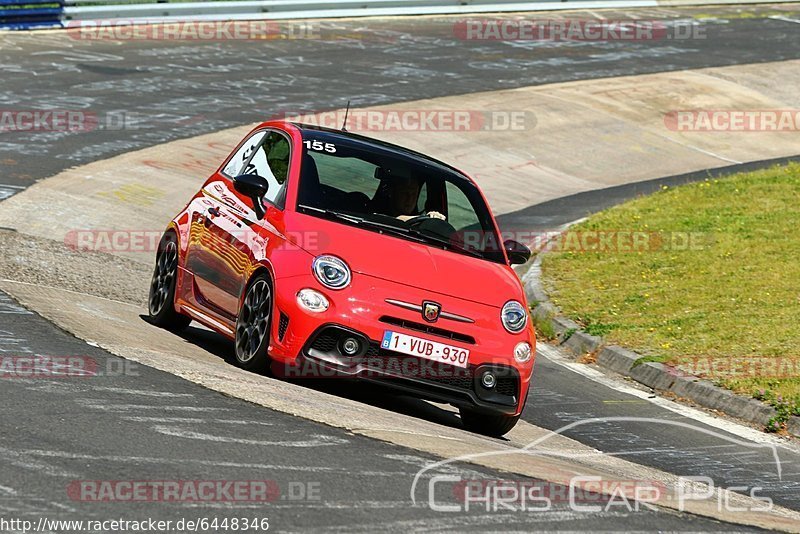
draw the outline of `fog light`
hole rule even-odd
[[[514,350],[514,356],[515,360],[519,363],[525,363],[530,361],[532,355],[531,346],[528,342],[522,342],[517,344]]]
[[[494,388],[496,384],[496,378],[491,372],[487,371],[482,374],[481,378],[481,382],[484,387],[488,389]]]
[[[318,291],[306,288],[299,291],[297,295],[297,300],[300,305],[309,311],[317,313],[326,311],[329,307],[329,303],[326,297]]]
[[[350,356],[357,354],[360,350],[360,343],[356,339],[349,337],[344,340],[342,344],[342,351],[345,355]]]

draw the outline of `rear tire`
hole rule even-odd
[[[150,288],[148,303],[149,319],[152,324],[173,331],[180,331],[186,328],[191,322],[191,318],[180,314],[175,309],[175,296],[178,267],[178,253],[177,238],[174,233],[168,232],[162,237],[156,257],[156,263]]]
[[[460,408],[460,412],[462,423],[467,430],[477,433],[493,437],[501,437],[512,429],[517,423],[520,417],[519,415],[515,416],[495,415],[476,412],[466,408]]]
[[[238,315],[235,331],[235,355],[237,365],[249,371],[265,371],[269,368],[270,360],[268,353],[270,338],[272,303],[272,288],[269,277],[265,274],[259,274],[251,282],[246,290],[245,297]]]

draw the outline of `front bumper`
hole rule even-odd
[[[513,347],[520,341],[529,341],[533,347],[532,331],[513,336],[504,331],[499,322],[499,311],[484,305],[469,303],[440,295],[434,297],[445,308],[475,319],[472,325],[457,324],[441,319],[426,331],[419,330],[425,326],[418,314],[386,303],[384,296],[414,302],[430,296],[421,294],[420,290],[381,280],[381,287],[359,287],[354,279],[353,286],[338,292],[326,291],[310,276],[278,280],[276,284],[272,342],[269,353],[275,362],[276,371],[287,376],[354,378],[380,384],[425,399],[467,407],[480,412],[509,415],[520,414],[526,400],[534,359],[524,364],[517,363],[512,356]],[[379,341],[386,330],[397,331],[471,350],[467,369],[394,352],[380,347]],[[310,312],[299,305],[296,299],[297,291],[309,287],[324,293],[330,302],[329,310],[321,313]],[[347,357],[338,342],[346,335],[357,338],[361,348],[357,354]],[[497,382],[491,389],[481,385],[481,376],[488,371],[495,375]]]

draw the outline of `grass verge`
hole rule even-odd
[[[783,414],[771,430],[777,430],[790,414],[800,415],[800,222],[800,165],[794,164],[662,190],[594,215],[560,237],[545,256],[542,267],[544,280],[553,289],[551,300],[589,333],[602,336],[607,342],[625,346],[653,360],[674,364],[688,373],[704,376],[724,386],[771,403]]]

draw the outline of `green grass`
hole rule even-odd
[[[591,235],[584,232],[635,231],[646,237],[647,245],[631,251],[605,250],[585,251],[565,237],[559,250],[544,256],[543,279],[554,288],[551,299],[588,332],[637,351],[653,360],[685,365],[690,370],[711,358],[787,358],[798,364],[800,356],[800,165],[795,164],[662,190],[595,215],[572,229],[577,235]],[[800,376],[773,378],[757,372],[744,375],[707,376],[728,387],[770,401],[796,403],[789,411],[800,413]],[[692,246],[683,246],[692,235]]]

